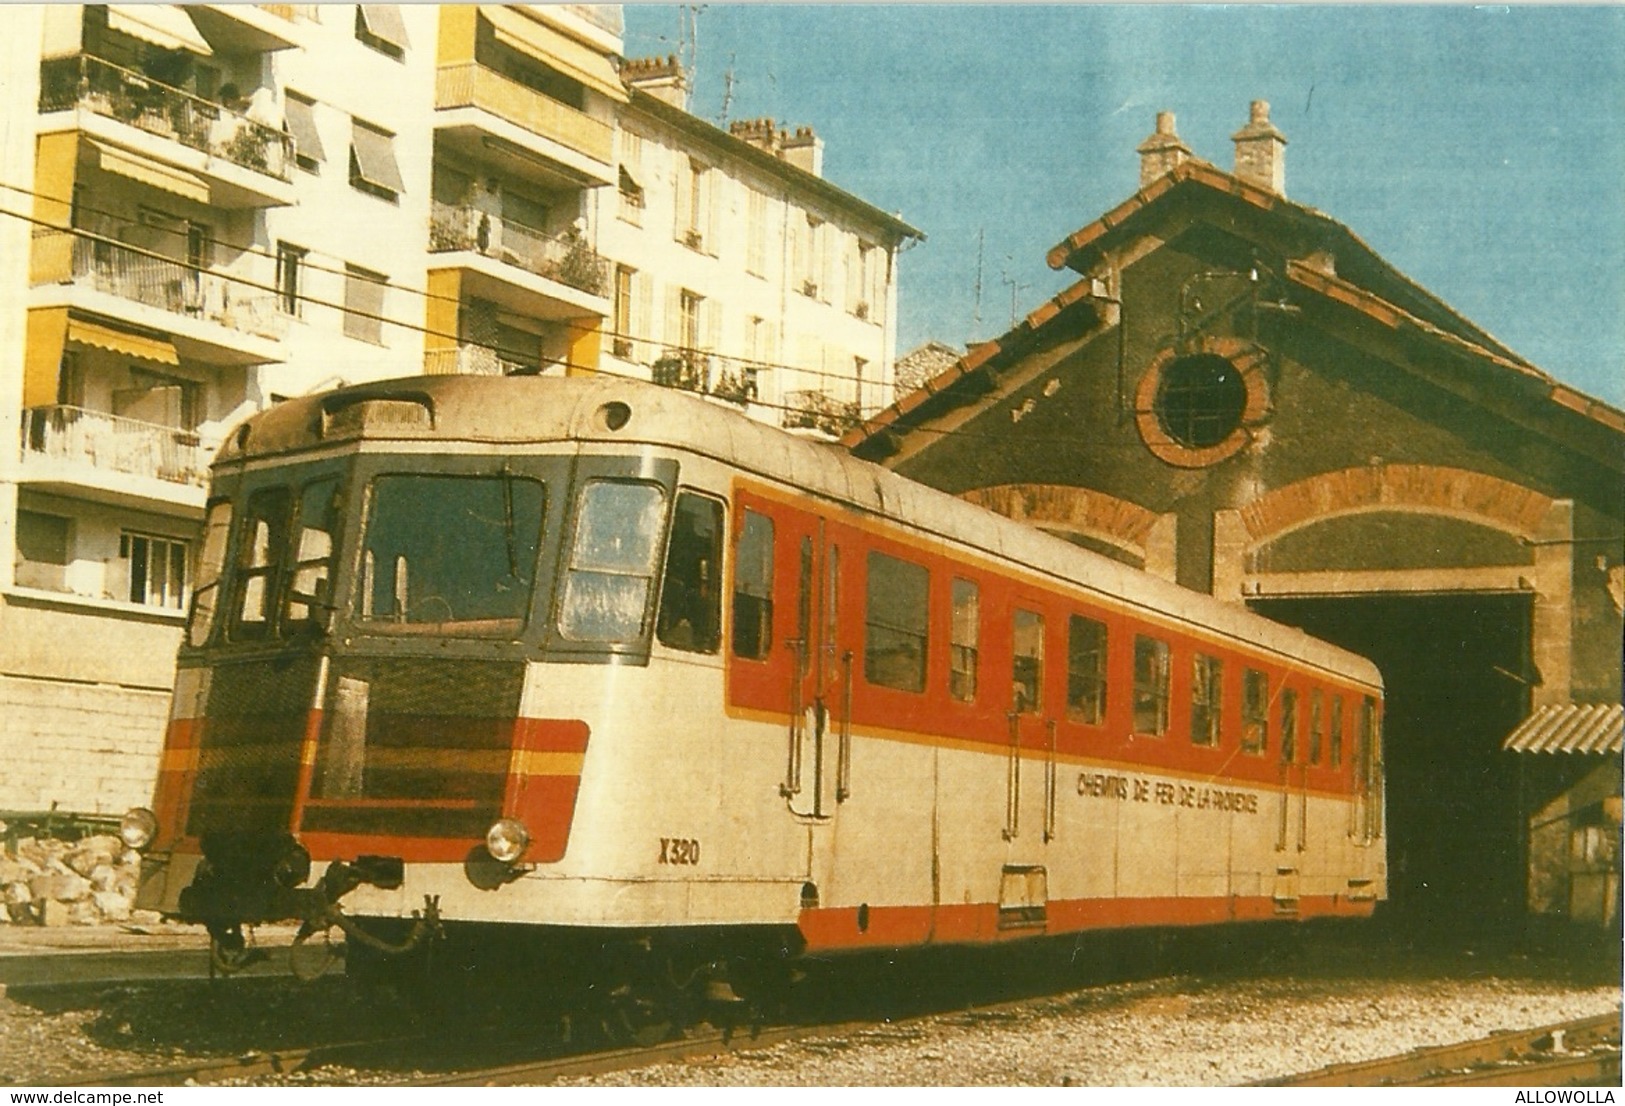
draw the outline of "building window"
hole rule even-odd
[[[642,226],[644,208],[646,204],[644,190],[627,167],[623,165],[618,172],[619,218],[634,225]]]
[[[1039,713],[1042,707],[1044,656],[1044,620],[1041,614],[1017,608],[1013,613],[1012,710],[1021,713]]]
[[[880,251],[872,244],[860,241],[857,246],[857,263],[856,286],[848,296],[852,299],[851,312],[860,319],[869,320],[877,317],[878,294],[876,288],[876,260]]]
[[[857,406],[857,414],[861,417],[865,409],[865,378],[868,362],[866,358],[854,356],[853,361],[854,388],[853,393],[854,401]]]
[[[1170,346],[1160,351],[1140,380],[1135,397],[1135,421],[1146,446],[1160,459],[1178,467],[1197,468],[1215,464],[1235,454],[1252,440],[1249,428],[1264,420],[1269,410],[1269,389],[1265,378],[1268,353],[1261,347],[1237,339],[1208,336],[1194,351]]]
[[[705,164],[691,158],[681,158],[678,171],[675,219],[675,236],[678,241],[697,251],[715,252],[711,240],[712,171]]]
[[[975,700],[977,689],[980,623],[979,612],[979,586],[974,582],[957,578],[952,581],[951,598],[952,606],[950,652],[950,694],[957,700],[968,702]]]
[[[774,549],[774,525],[771,519],[746,508],[735,550],[732,649],[736,656],[755,660],[766,659],[772,640]]]
[[[613,314],[612,354],[620,358],[630,358],[632,354],[632,309],[634,269],[618,264],[615,271]]]
[[[1222,683],[1223,672],[1221,659],[1198,653],[1194,658],[1191,703],[1191,739],[1193,744],[1204,746],[1217,746],[1221,732]]]
[[[279,241],[277,245],[276,279],[279,307],[283,313],[293,316],[302,315],[302,289],[304,264],[308,252],[306,248]]]
[[[810,214],[806,214],[804,223],[794,244],[796,257],[796,270],[798,278],[797,291],[810,298],[823,299],[827,292],[823,280],[823,251],[826,234],[824,221]]]
[[[71,560],[72,520],[66,517],[19,509],[16,516],[15,582],[18,586],[59,592],[67,590],[66,569]]]
[[[285,92],[285,117],[288,130],[293,140],[295,161],[300,168],[313,173],[318,171],[320,163],[325,160],[325,152],[321,142],[315,119],[315,101],[290,91]]]
[[[1240,372],[1226,359],[1213,354],[1197,354],[1175,360],[1164,370],[1156,401],[1156,413],[1162,428],[1175,442],[1190,449],[1206,449],[1222,442],[1239,427],[1246,402],[1246,387]]]
[[[353,120],[350,159],[350,184],[359,190],[394,203],[405,189],[393,147],[393,137],[391,133],[358,120]]]
[[[679,343],[685,351],[698,350],[702,346],[701,323],[701,315],[704,297],[687,290],[682,290],[679,299]]]
[[[925,684],[929,572],[925,567],[876,552],[870,552],[867,564],[866,597],[865,678],[870,684],[911,692],[923,691]]]
[[[1263,755],[1267,749],[1269,698],[1268,677],[1264,672],[1247,667],[1243,673],[1242,724],[1241,745],[1243,752],[1256,755]]]
[[[127,593],[122,597],[133,603],[178,610],[183,607],[187,575],[187,542],[179,540],[125,531],[120,537],[120,557],[125,561],[128,575]]]
[[[767,270],[768,244],[768,198],[764,193],[751,189],[748,194],[747,213],[747,248],[746,269],[753,275],[765,278]]]
[[[1133,732],[1158,736],[1167,733],[1169,710],[1169,648],[1166,642],[1138,635],[1135,640],[1134,673]]]
[[[403,60],[405,51],[409,44],[399,5],[356,5],[355,37],[370,48],[396,60]]]
[[[1072,615],[1069,624],[1067,711],[1069,720],[1095,725],[1102,723],[1105,717],[1107,689],[1106,676],[1107,652],[1107,629],[1105,624],[1094,619]]]
[[[388,277],[347,263],[345,270],[345,290],[343,331],[346,336],[378,345],[382,345],[382,326],[385,289]]]

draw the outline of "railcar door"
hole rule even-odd
[[[785,643],[791,653],[790,712],[786,774],[782,790],[791,813],[802,818],[827,819],[846,796],[850,758],[850,715],[853,651],[841,647],[838,630],[840,567],[840,548],[828,541],[823,519],[813,519],[807,530],[796,537],[795,590],[796,599],[792,635]]]
[[[776,789],[794,818],[822,822],[831,818],[846,789],[852,670],[851,650],[842,647],[838,633],[840,550],[827,537],[824,521],[814,514],[742,492],[736,514],[730,692],[732,704],[784,720],[775,744],[779,763]]]

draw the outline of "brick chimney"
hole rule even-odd
[[[661,57],[626,59],[621,68],[621,78],[629,85],[681,110],[687,110],[689,82],[675,54]]]
[[[1157,112],[1155,132],[1137,147],[1137,152],[1140,156],[1140,182],[1141,188],[1171,171],[1180,164],[1193,156],[1189,147],[1180,139],[1175,131],[1175,117],[1172,111]]]
[[[810,126],[797,127],[793,134],[782,137],[782,158],[787,162],[818,177],[822,176],[823,141],[817,137]]]
[[[732,121],[729,126],[730,135],[766,152],[779,156],[781,146],[782,136],[776,129],[775,120],[770,117]]]
[[[1287,142],[1284,136],[1269,120],[1269,103],[1262,100],[1251,101],[1249,123],[1231,137],[1235,145],[1235,177],[1260,187],[1285,197],[1284,178],[1284,148]]]

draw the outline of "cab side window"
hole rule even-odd
[[[716,653],[720,643],[720,574],[723,509],[719,501],[686,492],[679,493],[668,547],[657,624],[658,640],[670,647],[695,653]]]
[[[262,640],[271,637],[276,606],[274,595],[281,563],[286,554],[289,527],[290,495],[285,487],[263,488],[249,498],[237,539],[235,593],[229,636],[234,641]]]

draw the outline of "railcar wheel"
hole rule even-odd
[[[603,1013],[600,1024],[605,1036],[611,1043],[624,1046],[650,1047],[671,1039],[680,1024],[674,996],[659,994],[653,989],[645,989],[626,984],[608,993],[608,1007]]]

